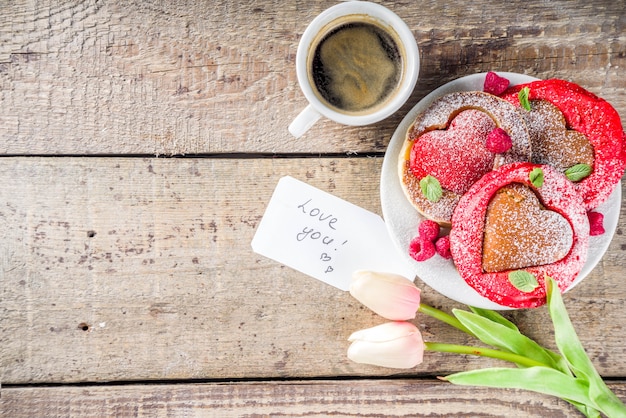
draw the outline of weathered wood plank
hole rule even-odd
[[[402,110],[384,122],[365,128],[347,128],[331,122],[320,122],[304,139],[296,141],[289,136],[286,127],[305,103],[296,81],[294,61],[298,41],[308,22],[335,1],[286,3],[279,1],[243,2],[189,0],[176,2],[115,1],[53,2],[30,2],[22,0],[3,4],[0,22],[0,154],[144,154],[340,152],[384,151],[398,122],[411,106],[435,87],[460,76],[490,70],[527,73],[541,78],[558,77],[573,80],[609,100],[626,119],[626,88],[622,81],[626,76],[626,23],[623,18],[624,2],[612,0],[590,2],[583,0],[494,2],[490,0],[457,1],[383,2],[402,17],[413,31],[423,54],[420,80],[412,97]]]
[[[381,158],[235,159],[184,159],[3,157],[0,161],[0,341],[1,380],[3,384],[124,381],[160,379],[206,379],[383,375],[397,372],[351,363],[344,357],[350,332],[383,322],[344,293],[253,253],[249,245],[278,179],[287,173],[369,210],[380,213],[379,185]],[[626,311],[623,279],[626,220],[622,217],[614,240],[601,265],[565,299],[586,348],[603,376],[626,376],[626,359],[623,338]],[[434,375],[498,364],[488,360],[429,353],[423,364],[408,374]],[[547,345],[552,341],[550,321],[544,309],[510,313],[523,330]],[[415,320],[427,340],[460,343],[468,342],[462,334],[422,316]],[[428,303],[447,309],[459,306],[426,288],[423,296]]]
[[[70,416],[93,417],[169,417],[174,416],[197,417],[268,417],[284,416],[331,417],[335,416],[350,417],[364,416],[373,417],[472,417],[578,417],[582,416],[574,407],[557,398],[516,390],[498,390],[470,387],[461,387],[429,379],[401,379],[397,380],[363,380],[195,384],[183,384],[27,388],[4,388],[0,404],[0,413],[4,416],[18,418]],[[626,382],[612,382],[609,386],[622,399],[626,398]]]

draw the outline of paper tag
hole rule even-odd
[[[412,280],[414,275],[406,260],[402,258],[389,237],[384,221],[380,216],[288,176],[280,179],[251,244],[255,252],[272,259],[342,290],[348,290],[353,272],[362,269],[400,274]]]

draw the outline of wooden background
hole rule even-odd
[[[311,19],[335,2],[230,1],[0,1],[0,416],[417,416],[577,416],[577,411],[560,400],[527,392],[455,387],[435,378],[452,372],[501,364],[495,361],[429,352],[418,368],[403,372],[350,363],[345,356],[349,333],[382,321],[348,295],[253,253],[249,245],[279,177],[290,175],[380,214],[379,179],[383,156],[391,135],[408,110],[432,89],[460,76],[492,70],[569,79],[610,101],[626,121],[626,1],[408,1],[382,2],[405,20],[418,40],[422,61],[420,79],[412,97],[396,115],[370,127],[347,127],[321,120],[301,140],[290,137],[286,127],[306,103],[296,81],[294,58],[299,38]],[[626,219],[622,216],[608,253],[587,279],[564,297],[572,318],[595,365],[621,398],[626,400],[626,346],[624,342]],[[552,347],[552,331],[545,308],[507,313],[523,331]],[[423,316],[415,321],[429,341],[469,343],[465,336]],[[429,289],[418,280],[426,302],[446,310],[460,306]]]

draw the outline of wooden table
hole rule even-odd
[[[501,365],[499,361],[429,352],[422,366],[403,372],[352,363],[345,356],[350,332],[380,323],[380,319],[342,291],[253,253],[250,243],[279,178],[287,174],[380,215],[379,178],[384,154],[392,133],[409,109],[434,88],[460,76],[492,70],[572,80],[610,101],[626,121],[626,4],[623,0],[517,1],[474,0],[470,2],[438,0],[383,2],[406,21],[417,39],[422,56],[420,80],[408,103],[389,119],[369,127],[345,127],[329,121],[319,122],[299,141],[290,137],[286,127],[306,103],[297,83],[294,62],[298,41],[310,20],[335,2],[229,1],[1,1],[0,26],[0,324],[1,382],[0,416],[6,417],[67,416],[475,416],[579,416],[576,410],[561,400],[522,391],[456,387],[435,377],[462,370]],[[564,296],[572,319],[594,364],[620,397],[626,400],[625,281],[626,218],[623,214],[608,252],[586,281]],[[541,308],[506,314],[539,343],[554,347],[547,311]],[[470,339],[425,316],[414,320],[427,339],[469,344]],[[446,310],[461,306],[416,280],[426,302]]]

